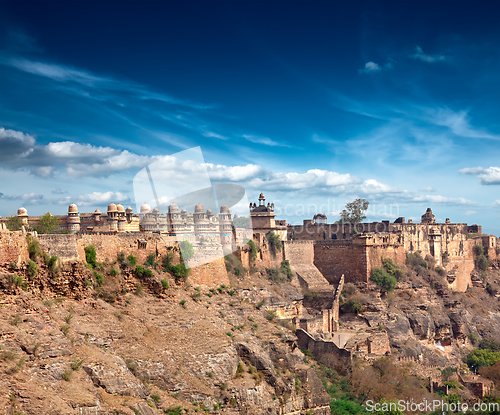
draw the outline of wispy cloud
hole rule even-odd
[[[259,144],[270,146],[277,146],[290,147],[289,145],[272,139],[267,137],[259,136],[244,134],[243,137],[244,138],[249,141],[254,143]]]
[[[60,205],[66,205],[71,203],[75,203],[80,206],[103,206],[103,205],[111,202],[118,203],[129,202],[130,198],[126,195],[120,192],[106,191],[108,192],[96,192],[80,195],[74,196],[70,196],[59,199],[57,202]]]
[[[0,57],[0,64],[12,67],[24,72],[46,78],[66,86],[66,91],[75,94],[88,98],[101,101],[114,100],[117,98],[114,93],[121,93],[125,92],[131,94],[135,99],[157,101],[198,109],[208,109],[212,106],[182,100],[160,93],[151,90],[144,86],[131,82],[103,76],[96,75],[88,71],[58,64],[31,60],[23,58],[13,57]]]
[[[478,177],[481,184],[486,185],[500,185],[500,167],[491,167],[487,168],[479,167],[475,167],[473,168],[465,168],[458,171],[462,174],[474,175]]]
[[[382,69],[380,65],[372,61],[368,61],[362,69],[358,69],[358,72],[361,73],[373,73],[380,72]]]
[[[480,128],[474,128],[471,124],[469,115],[467,110],[454,111],[449,108],[436,108],[434,109],[427,109],[427,115],[423,117],[429,122],[436,125],[449,128],[452,132],[458,136],[462,137],[480,139],[487,139],[500,140],[500,135],[496,134],[492,134]]]
[[[431,63],[435,62],[444,61],[447,59],[444,55],[440,55],[438,54],[432,55],[424,53],[421,47],[417,45],[415,48],[415,52],[409,56],[411,57],[411,58],[425,62]]]

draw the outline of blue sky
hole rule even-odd
[[[362,196],[371,202],[371,220],[394,219],[398,216],[419,219],[429,205],[439,220],[482,224],[485,231],[500,235],[500,129],[499,106],[500,86],[500,2],[431,1],[307,2],[274,1],[82,2],[0,2],[0,215],[7,216],[23,205],[30,214],[64,213],[68,204],[75,201],[83,212],[101,208],[112,202],[135,206],[132,178],[142,168],[160,157],[201,145],[212,181],[244,185],[251,200],[261,191],[281,209],[278,216],[296,224],[318,212],[326,213],[333,223],[345,203]]]

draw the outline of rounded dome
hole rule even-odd
[[[153,211],[154,212],[152,213],[159,214],[159,209],[158,208],[154,208]]]
[[[259,196],[259,200],[265,200],[265,197],[262,191]]]
[[[150,213],[151,211],[151,209],[149,205],[145,203],[140,207],[140,213]]]
[[[120,204],[117,204],[116,207],[118,212],[123,212],[125,211],[124,207]]]
[[[113,203],[112,203],[108,205],[107,212],[116,212],[117,210],[117,206]]]
[[[78,209],[76,204],[72,203],[73,204],[70,204],[68,209],[68,213],[78,213]]]
[[[207,209],[207,213],[206,211],[207,215],[213,216],[213,214],[211,210],[212,209]]]
[[[125,213],[133,213],[133,209],[129,206],[130,207],[127,207],[125,211],[127,212]]]
[[[184,209],[182,209],[181,212],[183,214],[187,213],[188,212]]]
[[[229,213],[230,211],[229,212],[229,207],[226,205],[222,205],[220,209],[220,213]]]
[[[94,211],[94,215],[101,215],[101,213],[99,209],[97,209]]]
[[[168,209],[170,213],[177,213],[179,212],[178,205],[174,203],[173,203],[169,205],[169,209]]]
[[[202,204],[200,203],[198,203],[195,207],[195,213],[204,213],[204,208]]]
[[[27,210],[24,208],[22,207],[18,209],[17,214],[19,216],[27,216]]]

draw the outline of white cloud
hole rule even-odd
[[[439,108],[426,111],[427,113],[426,120],[431,123],[439,126],[443,126],[448,128],[455,134],[462,137],[471,138],[500,140],[500,135],[496,135],[480,129],[475,128],[470,124],[470,120],[468,115],[468,111],[462,110],[457,112],[447,108]]]
[[[0,199],[9,200],[17,200],[30,204],[39,204],[45,201],[43,196],[42,194],[34,193],[25,193],[25,194],[13,196],[14,195],[8,195],[0,194]]]
[[[229,138],[227,137],[222,135],[211,131],[205,131],[207,132],[203,132],[202,135],[209,138],[215,138],[223,140],[227,140]]]
[[[269,146],[277,146],[290,147],[289,145],[279,142],[267,137],[259,136],[244,134],[243,137],[244,138],[249,141],[257,144],[261,144]]]
[[[460,205],[471,205],[476,204],[472,201],[464,198],[452,198],[440,195],[414,195],[411,199],[411,201],[416,202],[423,202],[443,204]]]
[[[370,61],[365,64],[364,68],[358,70],[359,73],[373,73],[380,72],[382,69],[380,65],[374,62]]]
[[[31,60],[23,58],[14,58],[0,58],[0,64],[15,68],[21,71],[46,78],[64,85],[67,92],[99,101],[110,100],[111,97],[116,97],[113,93],[120,92],[125,92],[131,94],[136,99],[144,101],[151,100],[164,102],[199,109],[206,109],[211,107],[207,105],[191,103],[187,101],[183,101],[164,94],[151,91],[145,87],[131,82],[127,82],[109,77],[99,76],[85,70],[73,68],[68,66]]]
[[[494,206],[496,206],[500,207],[500,200],[495,200],[494,204],[493,202]]]
[[[422,60],[420,61],[431,63],[441,61],[445,61],[446,57],[443,55],[431,55],[424,53],[421,47],[417,45],[415,48],[415,53],[411,54],[410,57],[417,60]]]
[[[465,213],[466,216],[476,215],[477,213],[476,211],[472,210],[467,210]]]
[[[435,189],[431,186],[426,186],[421,188],[418,190],[425,192],[434,192],[437,190]]]
[[[95,192],[87,194],[80,195],[75,197],[70,196],[59,199],[58,204],[63,205],[74,203],[80,206],[93,206],[107,204],[112,202],[115,203],[120,203],[129,201],[130,199],[128,196],[120,192],[113,192],[109,191],[107,192]]]
[[[262,167],[257,165],[249,164],[245,166],[234,166],[216,165],[209,163],[205,163],[210,177],[212,180],[223,181],[234,181],[238,182],[241,181],[250,180],[258,176],[265,174],[266,170]]]
[[[500,167],[490,167],[488,168],[477,167],[473,168],[465,168],[458,171],[462,174],[475,175],[480,179],[480,183],[484,185],[496,185],[500,184]]]

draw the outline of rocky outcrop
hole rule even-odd
[[[125,361],[121,358],[113,355],[111,364],[107,364],[102,362],[96,362],[86,363],[82,368],[87,372],[95,386],[104,388],[108,394],[115,394],[123,396],[131,396],[139,398],[144,398],[148,396],[149,392],[144,386],[129,370]]]

